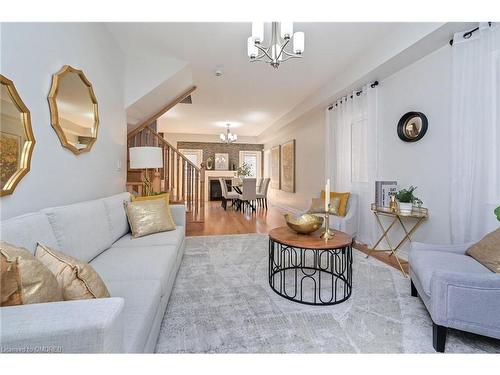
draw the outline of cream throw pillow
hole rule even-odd
[[[175,224],[172,217],[169,205],[165,199],[154,199],[152,200],[148,200],[129,202],[124,202],[127,214],[133,237],[139,237],[159,232],[175,230]]]
[[[500,273],[500,227],[498,229],[488,234],[482,239],[478,242],[470,247],[466,252],[470,256],[483,265],[492,271],[496,273]]]
[[[325,199],[319,198],[313,198],[308,213],[315,214],[324,213],[325,211]],[[330,204],[330,209],[329,213],[332,215],[339,216],[339,209],[341,201],[339,197],[336,197],[331,199]]]
[[[64,300],[76,300],[111,297],[103,281],[94,269],[87,263],[81,261],[43,245],[38,244],[35,254],[36,258],[40,260],[55,276],[63,292]]]
[[[63,297],[61,289],[54,275],[37,259],[27,250],[7,243],[0,240],[0,267],[1,277],[0,284],[1,306],[9,306],[60,301],[62,301]]]

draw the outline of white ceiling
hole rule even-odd
[[[226,122],[230,122],[238,135],[257,136],[301,102],[328,82],[344,72],[352,64],[362,59],[365,51],[375,48],[387,48],[387,36],[409,27],[409,23],[294,23],[294,30],[305,32],[305,50],[303,58],[283,63],[278,70],[259,62],[249,63],[246,53],[246,41],[251,32],[251,23],[112,23],[107,25],[125,54],[148,56],[152,59],[170,57],[186,61],[191,69],[193,82],[197,89],[192,96],[193,104],[180,104],[160,118],[161,131],[176,133],[218,134]],[[217,67],[221,67],[224,74],[218,79],[214,73]]]

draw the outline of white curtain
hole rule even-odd
[[[331,110],[327,110],[326,143],[326,169],[325,174],[331,181],[333,191],[344,192],[348,191],[358,196],[358,206],[357,210],[358,228],[357,240],[368,244],[372,243],[376,232],[375,224],[370,209],[374,194],[374,183],[377,173],[377,89],[367,85],[362,88],[362,93],[355,92],[338,100]]]
[[[450,199],[451,235],[453,243],[462,243],[477,240],[498,225],[493,214],[494,207],[500,204],[500,25],[482,23],[469,39],[464,38],[464,32],[457,33],[454,37],[452,60],[452,97],[451,120],[451,184]]]

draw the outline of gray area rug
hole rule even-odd
[[[328,306],[308,306],[284,299],[273,292],[268,285],[268,240],[266,235],[253,234],[249,235],[189,237],[186,243],[186,252],[177,277],[162,325],[156,351],[160,353],[434,353],[432,345],[432,322],[422,302],[409,294],[409,280],[403,277],[400,272],[372,258],[368,259],[360,252],[353,250],[353,293],[349,300],[338,305]],[[445,352],[452,353],[500,353],[500,341],[450,329]]]

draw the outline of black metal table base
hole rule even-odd
[[[351,296],[352,288],[352,250],[351,246],[321,250],[291,247],[270,239],[269,244],[269,283],[273,291],[285,298],[299,303],[311,305],[334,305],[345,301]]]

